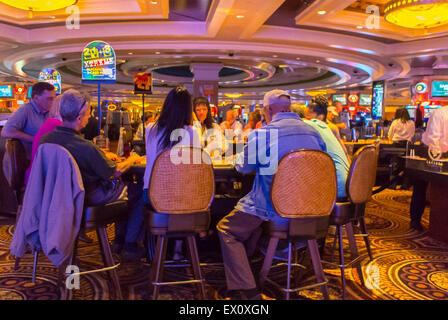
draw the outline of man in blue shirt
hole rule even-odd
[[[326,146],[318,132],[303,122],[298,115],[290,111],[290,96],[283,90],[272,90],[264,95],[264,114],[267,125],[250,133],[248,137],[248,142],[243,152],[236,157],[236,170],[242,173],[256,172],[253,188],[245,197],[240,200],[233,211],[219,222],[217,226],[223,256],[228,293],[231,298],[244,299],[261,299],[248,259],[245,244],[257,231],[263,222],[279,217],[273,208],[270,198],[271,185],[273,177],[277,169],[279,159],[288,152],[298,149],[312,149],[326,151]]]
[[[38,131],[47,119],[54,100],[56,96],[55,87],[49,83],[43,82],[38,82],[32,86],[32,96],[30,102],[17,109],[8,120],[2,131],[2,137],[21,140],[25,149],[27,158],[30,159],[31,155],[33,139]]]

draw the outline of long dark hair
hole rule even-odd
[[[405,123],[410,120],[411,120],[410,117],[408,110],[405,108],[398,108],[395,113],[395,120],[401,119],[400,120],[404,123]]]
[[[204,125],[205,125],[207,129],[211,129],[214,122],[212,117],[211,114],[211,110],[209,102],[205,97],[198,97],[194,99],[193,104],[193,112],[197,113],[196,112],[195,109],[197,105],[206,105],[207,107],[207,115],[204,121]]]
[[[173,131],[192,124],[192,99],[190,94],[185,87],[179,86],[169,92],[164,102],[160,115],[153,128],[157,130],[157,134],[161,134],[158,144],[163,150],[171,147],[178,142],[176,141],[171,141],[170,136]]]
[[[327,112],[328,104],[329,106],[328,100],[325,96],[321,95],[318,95],[313,98],[311,102],[308,106],[308,108],[318,115],[323,115],[323,120],[325,123],[327,116]]]

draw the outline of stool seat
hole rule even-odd
[[[330,225],[343,225],[349,222],[354,219],[355,210],[355,206],[353,203],[349,202],[336,202],[330,217]]]
[[[272,237],[283,239],[291,238],[295,241],[317,239],[326,237],[329,221],[329,216],[322,216],[324,217],[302,218],[295,218],[293,219],[277,217],[274,219],[269,221],[264,224],[264,231]]]
[[[184,214],[176,214],[156,212],[152,210],[146,209],[145,212],[145,220],[149,230],[152,234],[159,235],[163,235],[194,234],[207,231],[210,224],[210,212],[208,209],[207,211]]]
[[[97,228],[116,221],[125,219],[128,214],[128,210],[127,201],[123,200],[117,201],[98,206],[90,206],[85,208],[84,212],[83,227],[86,228]]]

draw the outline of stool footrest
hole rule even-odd
[[[320,261],[323,263],[328,264],[332,266],[335,266],[341,268],[346,268],[358,262],[362,257],[363,256],[359,256],[349,262],[343,265],[342,265],[335,263],[323,260]]]
[[[297,292],[303,290],[305,290],[323,286],[327,284],[328,282],[328,280],[327,280],[323,282],[316,283],[301,287],[290,289],[286,289],[280,286],[280,285],[268,278],[266,278],[266,281],[273,285],[284,292],[290,292],[288,293]]]
[[[186,284],[188,284],[202,283],[206,280],[201,279],[203,280],[187,280],[183,281],[167,282],[152,282],[153,285],[156,286],[175,285]]]
[[[78,276],[82,275],[95,273],[109,271],[114,269],[120,266],[120,263],[119,263],[115,265],[110,267],[106,267],[99,269],[90,270],[76,273],[65,273],[66,276]]]

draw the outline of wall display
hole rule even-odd
[[[372,114],[373,118],[375,119],[379,118],[383,116],[384,108],[384,104],[385,86],[384,81],[375,81],[377,82],[373,82],[372,89],[372,108],[371,106]]]
[[[434,81],[436,80],[432,81],[431,94],[432,97],[448,97],[448,81]]]
[[[61,78],[60,74],[57,70],[49,68],[45,68],[47,69],[44,69],[40,72],[38,77],[38,81],[42,82],[46,82],[51,84],[56,88],[56,92],[57,94],[61,94]]]
[[[12,86],[10,85],[3,85],[1,86],[0,87],[0,98],[11,98],[13,97]]]
[[[371,106],[372,96],[369,94],[360,94],[360,98],[359,103],[360,106]]]
[[[105,42],[96,40],[87,44],[82,53],[82,83],[115,83],[116,79],[116,57],[113,48]]]
[[[338,101],[342,103],[342,105],[347,105],[347,98],[345,94],[340,94],[342,95],[333,95],[332,98],[333,104],[337,101]]]

